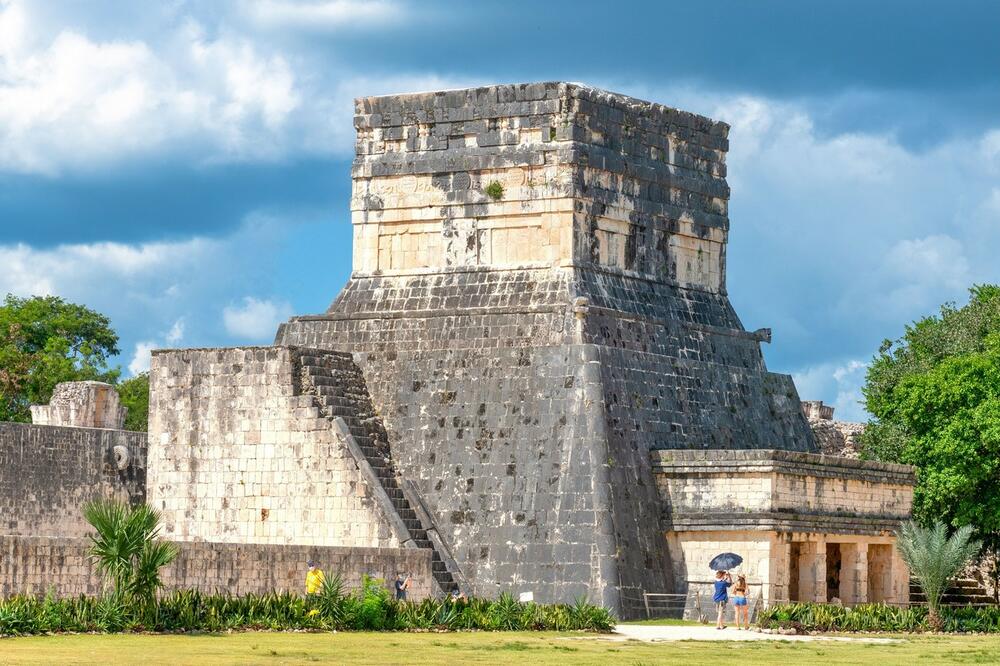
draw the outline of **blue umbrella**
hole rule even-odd
[[[726,552],[718,555],[710,561],[710,569],[717,571],[725,571],[736,568],[738,566],[743,562],[743,558],[735,553]]]

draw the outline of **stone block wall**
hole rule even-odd
[[[128,409],[121,405],[119,396],[115,387],[107,383],[92,381],[80,382],[64,382],[57,385],[49,404],[44,406],[34,405],[30,407],[33,423],[40,425],[70,426],[96,428],[123,429]]]
[[[673,579],[677,581],[677,593],[687,594],[686,617],[697,617],[697,609],[712,617],[713,612],[714,572],[709,566],[709,562],[720,553],[731,552],[741,555],[744,559],[743,564],[733,572],[734,582],[737,572],[745,575],[750,586],[751,599],[755,601],[759,595],[766,600],[772,600],[772,584],[779,573],[772,552],[772,545],[776,538],[776,533],[727,530],[720,531],[687,533],[669,532],[665,537],[668,545]]]
[[[726,125],[692,114],[575,84],[541,83],[356,100],[358,134],[352,204],[355,244],[353,277],[325,314],[295,317],[280,328],[275,343],[350,352],[362,368],[400,473],[418,488],[455,555],[472,584],[489,593],[506,586],[534,590],[537,600],[560,601],[587,588],[594,599],[625,612],[625,598],[641,608],[643,590],[666,591],[672,586],[656,487],[648,456],[649,449],[770,448],[816,450],[790,377],[768,373],[759,347],[768,331],[746,332],[725,294],[728,190],[725,180]],[[493,184],[503,187],[500,197],[487,192]]]
[[[686,590],[689,616],[697,615],[693,606],[712,591],[708,562],[720,552],[734,552],[745,557],[740,569],[764,602],[840,600],[850,604],[872,601],[907,602],[909,574],[895,547],[895,531],[910,514],[915,476],[912,467],[789,451],[694,451],[660,450],[649,454],[663,505],[664,520],[674,579]]]
[[[104,497],[115,497],[132,503],[145,500],[147,433],[90,428],[47,426],[13,423],[0,423],[0,535],[82,537],[89,529],[82,515],[84,505],[91,500]]]
[[[164,536],[172,540],[396,548],[399,544],[345,446],[339,441],[328,419],[321,416],[310,395],[302,395],[298,376],[300,351],[287,348],[237,348],[154,352],[151,365],[150,437],[152,442],[148,463],[149,502],[163,513]]]
[[[697,115],[576,84],[551,82],[357,99],[355,122],[357,134],[352,213],[355,230],[355,274],[393,275],[455,267],[596,266],[608,271],[640,274],[719,292],[724,288],[724,248],[728,226],[725,169],[728,126]]]
[[[887,521],[903,521],[910,515],[915,479],[913,469],[909,466],[786,451],[654,451],[651,455],[660,494],[672,514],[740,512],[779,513],[827,516],[876,518]]]
[[[411,598],[417,600],[432,596],[435,586],[431,573],[431,550],[421,549],[300,546],[269,544],[240,544],[176,542],[180,549],[178,559],[162,571],[165,590],[196,589],[205,593],[226,592],[237,594],[289,591],[303,593],[307,561],[314,558],[329,577],[340,573],[348,588],[359,589],[363,574],[380,578],[388,584],[401,572],[413,575]],[[95,573],[86,553],[88,541],[82,538],[0,537],[0,597],[16,594],[46,594],[50,589],[58,596],[93,595],[101,592],[101,580]]]

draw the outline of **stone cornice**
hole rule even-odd
[[[914,485],[916,480],[914,468],[906,465],[854,459],[828,455],[768,449],[757,450],[651,450],[650,457],[654,473],[671,476],[680,475],[711,475],[764,474],[775,473],[836,479],[851,479],[863,481],[899,485]]]
[[[733,511],[713,512],[678,512],[665,507],[662,518],[665,529],[672,531],[739,531],[744,530],[765,531],[879,535],[894,533],[907,517],[893,516],[851,516],[825,513],[785,512],[752,512],[742,513]]]

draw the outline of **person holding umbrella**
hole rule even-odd
[[[727,572],[719,570],[716,573],[716,579],[714,583],[714,592],[713,601],[715,602],[717,610],[717,629],[721,630],[726,628],[723,623],[725,611],[728,601],[728,589],[733,583],[731,575]]]
[[[714,585],[714,592],[713,599],[717,609],[717,629],[721,630],[726,628],[723,623],[725,610],[728,602],[728,588],[733,585],[733,580],[727,570],[735,567],[742,563],[742,557],[732,553],[723,553],[713,558],[709,566],[716,571]]]

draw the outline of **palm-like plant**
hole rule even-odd
[[[156,591],[162,587],[160,569],[174,560],[178,549],[170,542],[158,541],[160,513],[144,503],[133,507],[117,500],[101,499],[88,503],[84,509],[84,516],[97,533],[90,536],[91,544],[89,553],[99,572],[112,587],[114,597],[120,600],[133,601],[147,607],[154,600]]]
[[[980,549],[981,542],[970,540],[974,529],[970,526],[960,527],[949,537],[944,523],[937,521],[933,526],[924,528],[909,520],[902,527],[897,536],[897,543],[901,556],[926,596],[928,608],[928,620],[933,630],[940,630],[943,625],[939,612],[940,600],[952,579]]]

